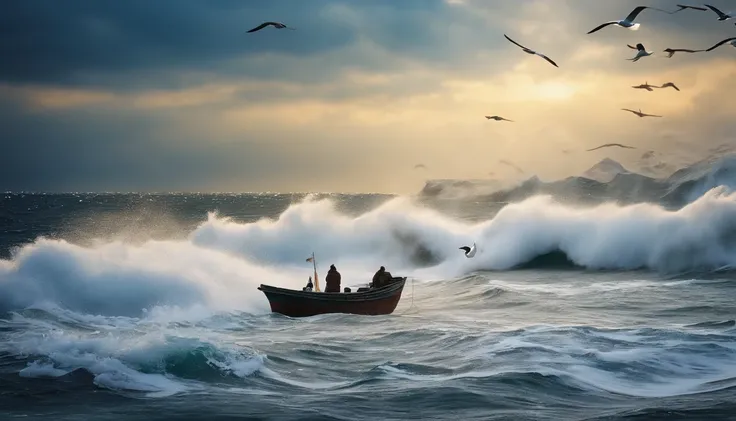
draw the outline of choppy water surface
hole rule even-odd
[[[716,188],[696,197],[681,208],[665,210],[654,204],[570,205],[542,196],[507,205],[475,199],[467,207],[384,196],[331,196],[312,198],[270,195],[5,195],[2,202],[3,256],[0,269],[0,416],[54,419],[374,419],[728,419],[735,413],[736,333],[733,266],[736,261],[736,197]],[[393,274],[411,277],[395,314],[384,316],[323,315],[298,320],[270,313],[266,299],[256,288],[260,283],[299,288],[311,273],[305,258],[315,251],[322,277],[331,262],[342,272],[344,285],[357,286],[368,281],[378,266],[385,265]],[[475,258],[467,260],[458,247],[475,241],[480,249]]]

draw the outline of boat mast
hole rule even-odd
[[[314,284],[315,290],[316,292],[320,292],[320,291],[317,272],[316,265],[316,261],[315,256],[313,251],[312,256],[312,260],[314,271]]]

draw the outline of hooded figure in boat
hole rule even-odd
[[[328,272],[325,278],[326,286],[324,292],[341,292],[341,287],[340,289],[341,281],[341,274],[337,270],[334,264],[331,264]]]
[[[381,266],[377,272],[374,275],[372,279],[372,285],[371,283],[372,288],[379,288],[388,284],[392,280],[392,276],[390,272],[386,271],[384,266]]]

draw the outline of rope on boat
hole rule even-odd
[[[414,284],[415,280],[412,276],[411,283],[412,287],[411,294],[411,302],[410,307],[401,313],[400,314],[402,315],[407,313],[415,307],[414,302]]]

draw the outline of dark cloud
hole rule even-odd
[[[122,2],[87,0],[25,0],[6,4],[0,18],[0,80],[12,83],[124,86],[178,86],[177,72],[211,72],[233,76],[239,74],[261,77],[275,77],[285,70],[257,59],[267,53],[295,57],[302,57],[337,50],[357,42],[359,38],[375,43],[390,51],[407,56],[438,55],[434,47],[447,42],[445,33],[435,27],[447,6],[440,0],[381,0],[366,2],[359,0],[254,0],[244,1],[222,0],[127,0]],[[250,34],[244,32],[266,20],[283,21],[298,31],[269,29]],[[366,61],[354,56],[357,61],[337,63],[341,67],[366,65]],[[292,79],[297,69],[287,69]],[[340,7],[348,12],[340,14]]]

